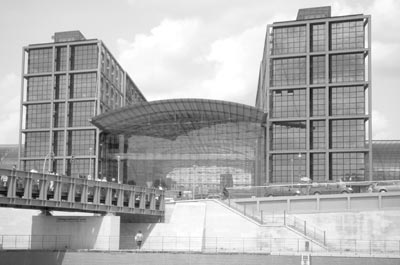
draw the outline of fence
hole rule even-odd
[[[171,236],[163,237],[150,237],[146,238],[142,247],[141,251],[160,252],[188,252],[211,253],[299,253],[307,252],[314,253],[342,253],[342,255],[389,255],[400,256],[400,241],[394,240],[365,240],[337,239],[329,240],[327,249],[310,244],[307,239],[260,237],[254,238],[250,237],[242,238],[201,237]],[[77,243],[78,238],[67,235],[49,236],[51,235],[37,235],[33,236],[23,235],[0,235],[0,249],[7,250],[14,249],[27,250],[25,249],[40,250],[71,250],[72,245]],[[119,250],[128,251],[138,250],[132,237],[105,237],[99,236],[96,240],[95,245],[81,243],[81,248],[75,248],[73,249],[101,250],[105,251],[112,250],[115,244],[119,245]]]
[[[285,225],[301,233],[307,237],[311,238],[316,241],[324,245],[326,245],[326,232],[323,230],[319,229],[315,226],[308,223],[304,220],[297,217],[284,214],[284,221]]]
[[[326,244],[326,232],[309,223],[306,221],[294,216],[288,215],[284,210],[282,214],[267,214],[262,211],[256,211],[254,207],[247,209],[246,204],[239,205],[232,201],[228,200],[229,201],[223,203],[236,210],[248,217],[261,224],[272,225],[281,225],[289,227],[293,229],[307,237],[325,246]]]

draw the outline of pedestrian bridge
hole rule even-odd
[[[0,207],[8,207],[28,209],[37,209],[45,211],[55,210],[61,211],[85,212],[102,214],[104,215],[110,213],[122,216],[131,215],[142,216],[149,220],[159,221],[163,219],[164,215],[164,193],[162,190],[109,182],[96,181],[65,176],[60,176],[56,175],[5,169],[0,169]]]

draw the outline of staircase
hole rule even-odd
[[[266,215],[261,211],[257,211],[246,209],[246,206],[237,204],[233,201],[219,201],[224,205],[229,207],[234,210],[258,223],[260,225],[269,225],[284,226],[311,241],[326,249],[327,249],[326,238],[326,231],[324,231],[311,224],[305,220],[299,218],[288,214],[285,212],[281,215]]]

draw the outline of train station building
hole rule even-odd
[[[373,180],[373,171],[371,109],[371,63],[370,58],[371,42],[370,15],[331,16],[330,7],[300,9],[296,20],[274,23],[268,26],[260,71],[255,107],[232,102],[200,99],[173,99],[148,102],[143,94],[100,39],[87,39],[78,31],[54,33],[54,42],[29,45],[23,48],[22,94],[18,167],[22,170],[50,171],[75,177],[88,177],[141,185],[160,185],[170,188],[208,190],[219,189],[222,182],[237,186],[262,185],[269,183],[285,183],[296,182],[305,177],[317,182],[336,181],[348,177],[358,180]]]

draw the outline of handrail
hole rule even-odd
[[[49,208],[61,210],[79,210],[89,212],[109,212],[133,214],[139,214],[137,213],[164,216],[164,191],[159,189],[128,185],[111,182],[106,182],[63,176],[33,172],[27,172],[18,170],[0,169],[0,201],[10,205],[18,205],[24,208]]]
[[[307,239],[295,238],[257,237],[205,237],[183,236],[146,236],[140,252],[174,252],[178,251],[183,252],[216,253],[258,253],[262,254],[279,253],[308,253],[323,254],[343,256],[373,256],[382,255],[394,257],[400,257],[400,240],[369,240],[347,239],[338,239],[330,240],[330,245],[334,246],[330,249],[318,247],[317,245],[309,244]],[[132,236],[96,236],[96,240],[89,240],[85,239],[80,236],[64,235],[0,235],[0,250],[78,250],[82,249],[91,250],[110,250],[127,251],[138,250],[136,245]]]

